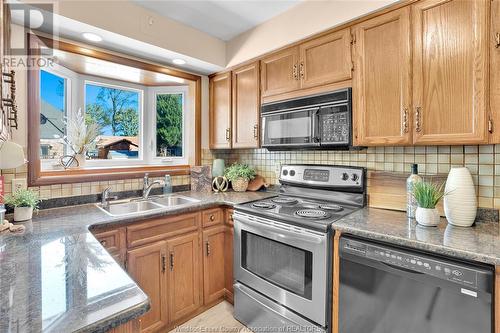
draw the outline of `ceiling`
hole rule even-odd
[[[304,0],[210,0],[173,0],[169,1],[147,0],[132,0],[135,4],[139,5],[160,15],[177,21],[190,26],[222,40],[227,41],[244,32],[274,17],[298,4]]]

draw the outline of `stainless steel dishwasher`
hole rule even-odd
[[[348,236],[340,238],[339,333],[493,333],[493,286],[494,276],[493,267],[464,262],[445,257],[431,255],[404,248],[396,247]]]

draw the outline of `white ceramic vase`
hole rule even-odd
[[[439,224],[440,220],[440,216],[438,210],[435,208],[427,208],[417,207],[416,211],[415,212],[415,218],[418,224],[429,227],[432,226],[436,226]]]
[[[23,221],[31,220],[32,219],[33,211],[33,207],[15,207],[14,210],[14,221],[18,222]]]
[[[445,188],[444,207],[445,214],[448,221],[451,225],[465,227],[469,227],[474,223],[477,212],[477,199],[474,185],[472,177],[468,169],[464,167],[460,168],[452,168],[449,173]]]

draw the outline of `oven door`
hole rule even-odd
[[[328,253],[329,242],[327,234],[312,231],[237,212],[234,215],[234,227],[235,231],[234,254],[235,280],[255,290],[323,327],[327,326],[327,306],[329,284],[328,277],[329,268]]]
[[[268,148],[297,148],[309,146],[319,146],[319,141],[315,139],[318,127],[316,114],[319,108],[305,109],[265,114],[262,115],[262,146]]]

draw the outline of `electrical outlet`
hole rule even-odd
[[[27,189],[27,181],[28,180],[20,178],[22,179],[12,179],[12,190],[13,192],[19,189]]]

